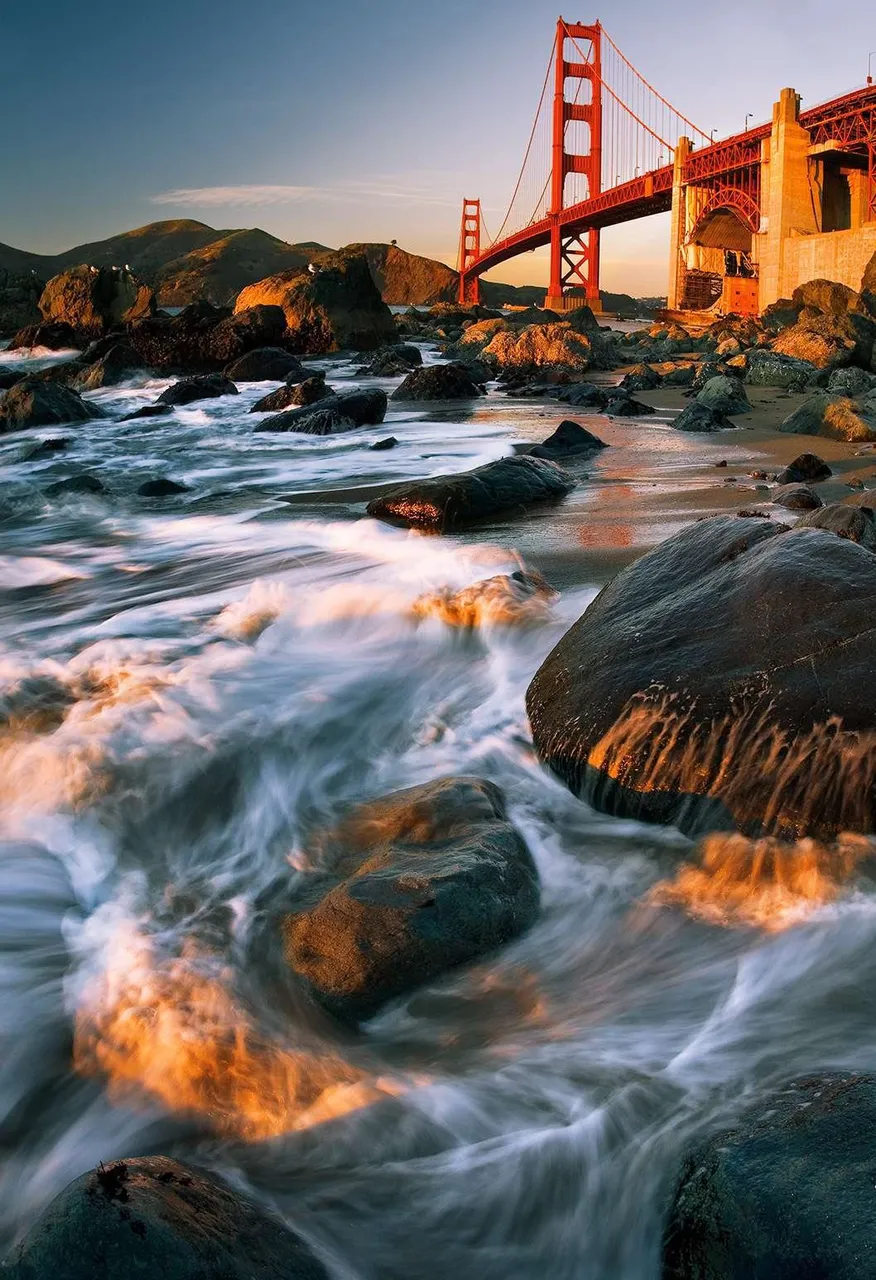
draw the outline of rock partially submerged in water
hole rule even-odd
[[[435,400],[470,399],[484,395],[483,390],[472,378],[470,368],[460,363],[424,366],[412,370],[392,393],[392,400],[416,401]]]
[[[841,830],[872,832],[876,820],[876,698],[872,678],[872,620],[876,594],[876,559],[860,545],[813,528],[788,529],[771,521],[722,516],[701,521],[675,535],[617,575],[549,655],[528,688],[527,703],[537,754],[578,794],[605,812],[678,825],[688,833],[737,828],[751,835],[830,836]]]
[[[817,455],[810,453],[803,453],[794,459],[777,475],[777,483],[781,485],[796,483],[813,483],[831,477],[832,471],[828,464]]]
[[[78,333],[66,322],[56,322],[30,325],[23,328],[13,335],[9,350],[32,350],[36,348],[44,348],[48,350],[62,350],[80,348],[86,346],[86,337]]]
[[[468,472],[404,483],[368,503],[367,514],[390,523],[444,532],[448,532],[537,503],[562,498],[575,487],[575,479],[551,461],[526,455],[500,459]]]
[[[328,1273],[302,1238],[285,1223],[206,1171],[160,1155],[102,1165],[72,1182],[43,1212],[5,1263],[5,1272],[14,1280],[128,1280],[139,1275],[171,1280],[254,1280],[327,1280]]]
[[[771,499],[774,503],[791,510],[815,510],[823,505],[821,498],[806,484],[790,483],[778,486],[772,493]]]
[[[159,395],[157,403],[173,406],[182,406],[205,400],[240,394],[235,384],[222,374],[207,374],[180,380],[167,388]]]
[[[563,420],[552,434],[540,444],[528,450],[529,456],[556,460],[573,457],[587,457],[592,456],[607,447],[606,443],[597,437],[581,425],[570,420]]]
[[[109,349],[73,375],[69,385],[78,391],[95,390],[105,386],[115,386],[127,380],[134,374],[143,370],[143,364],[137,353],[127,343],[120,342],[112,344]],[[85,353],[86,360],[89,353]]]
[[[859,1280],[876,1272],[876,1198],[874,1194],[873,1151],[876,1140],[876,1078],[867,1075],[835,1074],[800,1078],[750,1108],[735,1125],[701,1142],[685,1159],[664,1240],[663,1276],[675,1280],[805,1280]]]
[[[155,308],[155,298],[151,289],[136,279],[126,268],[98,267],[82,264],[67,269],[49,280],[39,300],[39,308],[46,324],[68,324],[79,335],[98,337],[126,323],[153,315]]]
[[[292,375],[303,380],[306,376],[306,371],[298,358],[281,348],[275,347],[261,347],[246,353],[227,365],[223,371],[226,377],[233,381],[282,381]]]
[[[27,428],[82,422],[105,416],[98,406],[85,401],[77,392],[62,385],[31,377],[27,377],[13,385],[0,400],[0,433]]]
[[[330,393],[312,403],[277,414],[262,421],[253,428],[258,432],[292,432],[315,435],[337,434],[368,425],[379,425],[384,419],[388,403],[386,393],[379,389],[363,389],[340,394]]]
[[[258,400],[250,409],[251,413],[266,412],[277,413],[287,408],[307,406],[334,395],[333,389],[326,384],[324,372],[320,372],[299,382],[289,382]]]
[[[531,927],[539,910],[539,877],[525,842],[507,818],[502,793],[493,784],[477,778],[451,777],[402,791],[358,807],[320,841],[317,855],[328,876],[314,887],[307,903],[284,921],[285,959],[319,1003],[346,1021],[360,1021],[373,1015],[381,1006],[456,967],[481,957]]]

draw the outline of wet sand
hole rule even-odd
[[[637,393],[635,398],[654,407],[654,417],[612,418],[552,402],[519,399],[492,393],[462,416],[458,405],[434,407],[427,416],[475,422],[493,421],[512,427],[515,439],[528,443],[542,442],[564,418],[578,421],[610,446],[591,459],[563,463],[579,480],[579,485],[564,501],[452,535],[459,542],[489,541],[515,548],[527,563],[539,569],[557,588],[607,581],[626,564],[693,521],[714,514],[756,509],[789,525],[802,515],[771,503],[772,484],[752,472],[776,473],[802,452],[814,452],[825,459],[835,472],[831,479],[813,486],[825,503],[856,500],[847,482],[858,477],[868,489],[876,487],[876,453],[861,445],[782,433],[777,428],[808,396],[778,389],[749,387],[752,412],[735,416],[736,428],[707,435],[676,432],[670,422],[689,402],[680,388]],[[317,498],[319,510],[336,518],[361,517],[363,505],[393,486],[389,483],[324,491]],[[288,494],[290,506],[314,508],[316,494]],[[617,382],[624,371],[603,377],[604,382]]]

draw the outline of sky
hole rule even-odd
[[[550,54],[558,0],[83,0],[0,0],[0,139],[0,242],[47,254],[160,219],[190,217],[220,228],[258,226],[289,241],[314,240],[335,247],[354,241],[393,240],[414,252],[455,263],[461,196],[481,196],[488,226],[500,225],[519,169]],[[781,86],[795,86],[808,106],[864,83],[869,50],[876,50],[876,3],[865,0],[735,0],[733,5],[694,5],[669,0],[563,0],[566,20],[600,21],[632,62],[684,114],[717,137],[742,129],[746,114],[765,121]],[[644,296],[666,292],[668,214],[604,231],[602,287]],[[492,276],[515,283],[544,283],[545,255],[529,254],[498,267]]]

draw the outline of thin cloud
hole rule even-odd
[[[154,195],[150,198],[152,204],[194,207],[253,206],[311,203],[338,203],[356,199],[370,199],[394,204],[429,205],[456,207],[458,201],[425,186],[403,184],[397,175],[385,181],[374,179],[366,181],[352,180],[342,184],[323,187],[307,186],[250,184],[176,189]]]

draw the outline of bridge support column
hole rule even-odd
[[[546,309],[565,312],[587,305],[595,312],[601,312],[602,304],[599,290],[600,234],[598,229],[594,228],[564,235],[557,219],[552,226],[550,248],[550,282],[544,305]],[[583,290],[584,297],[570,297],[571,289]]]
[[[684,298],[684,252],[687,233],[687,191],[684,179],[684,168],[693,147],[692,140],[686,137],[680,137],[675,152],[673,176],[668,295],[668,309],[677,310],[683,306]]]
[[[762,233],[759,239],[760,289],[759,304],[761,309],[791,293],[799,281],[785,279],[785,244],[791,236],[812,234],[821,231],[819,215],[820,204],[810,169],[810,134],[799,122],[800,100],[793,88],[784,88],[774,108],[767,163],[763,166],[762,197]]]

